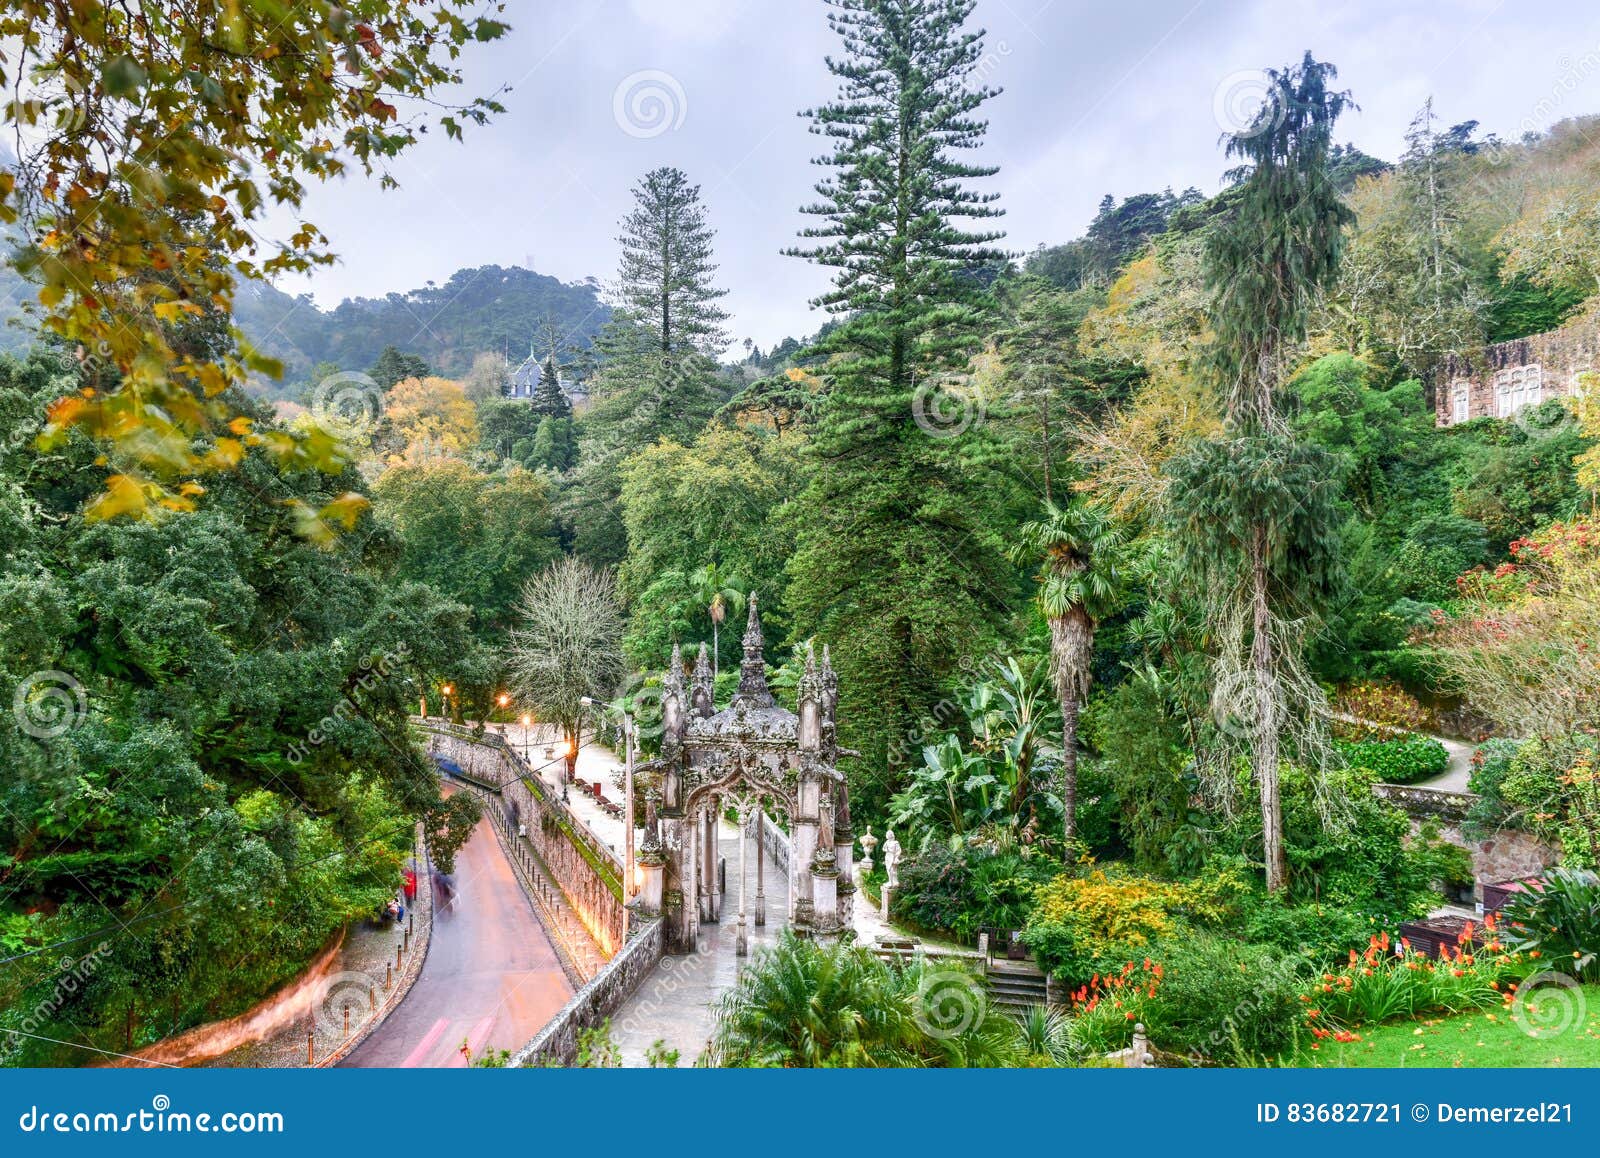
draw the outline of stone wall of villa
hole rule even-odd
[[[1517,406],[1575,394],[1579,388],[1579,375],[1600,369],[1600,319],[1590,318],[1553,331],[1492,345],[1471,356],[1451,356],[1437,374],[1436,421],[1441,428],[1484,416],[1508,417]]]

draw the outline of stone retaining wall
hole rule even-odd
[[[1412,819],[1414,833],[1429,821],[1437,824],[1442,838],[1467,850],[1471,856],[1474,881],[1477,886],[1536,875],[1560,860],[1560,850],[1529,833],[1507,829],[1498,830],[1481,839],[1470,837],[1464,832],[1464,822],[1478,796],[1416,786],[1380,784],[1374,786],[1375,794],[1406,812]]]
[[[616,954],[623,944],[626,919],[621,882],[622,866],[616,855],[549,789],[500,735],[486,734],[438,720],[412,721],[424,734],[428,752],[453,760],[473,782],[497,795],[506,813],[500,820],[526,829],[526,840],[604,955]]]
[[[579,1032],[600,1026],[623,1006],[646,976],[656,968],[663,955],[663,924],[659,918],[653,918],[638,928],[635,934],[590,982],[579,991],[530,1043],[517,1052],[508,1063],[510,1067],[571,1066],[577,1058]]]

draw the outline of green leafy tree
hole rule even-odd
[[[976,75],[982,56],[983,34],[962,30],[973,0],[940,3],[831,0],[830,22],[845,50],[827,63],[840,85],[838,100],[808,114],[834,151],[819,160],[832,171],[806,210],[822,221],[802,234],[815,244],[790,251],[835,271],[833,288],[817,302],[841,319],[815,349],[827,362],[814,446],[819,467],[797,506],[789,601],[798,633],[831,640],[840,674],[842,726],[870,769],[886,769],[891,753],[937,700],[960,647],[980,646],[993,632],[1005,583],[992,568],[1000,553],[955,445],[926,420],[945,375],[965,365],[983,333],[978,282],[969,273],[1001,256],[989,245],[999,234],[965,229],[962,222],[996,217],[994,196],[973,190],[971,182],[996,171],[956,159],[981,144],[987,124],[973,114],[993,93]]]
[[[1050,662],[1062,720],[1062,790],[1066,842],[1074,840],[1077,796],[1078,717],[1089,690],[1096,627],[1100,619],[1112,611],[1123,594],[1119,572],[1124,535],[1102,508],[1081,500],[1062,506],[1047,504],[1043,518],[1023,525],[1011,553],[1015,561],[1040,565],[1038,605],[1049,626],[1051,638]]]
[[[543,477],[518,467],[489,476],[456,459],[446,459],[423,464],[396,466],[383,474],[373,490],[379,513],[399,530],[402,544],[397,571],[405,579],[426,584],[473,609],[480,635],[488,642],[511,624],[525,577],[541,570],[560,557],[548,484]],[[524,410],[525,403],[507,403]]]
[[[20,149],[0,166],[0,217],[21,228],[18,267],[37,287],[43,330],[87,355],[84,391],[56,401],[43,434],[52,447],[78,429],[110,443],[115,470],[89,510],[98,518],[193,507],[198,476],[237,467],[247,446],[256,446],[290,468],[342,469],[336,446],[311,432],[257,431],[233,403],[248,374],[281,369],[247,347],[218,356],[183,348],[184,327],[209,315],[222,332],[230,331],[237,279],[311,270],[334,259],[320,230],[307,222],[262,247],[261,222],[276,205],[286,220],[298,219],[310,183],[359,169],[392,186],[385,164],[415,142],[431,118],[451,136],[502,109],[492,98],[450,106],[443,92],[462,79],[455,62],[466,43],[497,39],[507,28],[470,0],[355,0],[284,5],[277,0],[217,0],[132,6],[95,0],[63,4],[18,0],[0,12],[0,39],[8,45],[0,85],[19,95],[0,111]]]

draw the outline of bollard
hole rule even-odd
[[[369,1006],[371,1010],[375,1012],[377,1007],[376,1005],[375,988],[369,984]]]
[[[343,1007],[344,1036],[348,1037],[350,1032],[350,1009],[347,1002]]]
[[[314,1029],[312,1025],[308,1024],[307,1033],[307,1066],[314,1066],[315,1062]]]
[[[394,965],[396,969],[400,968],[402,965],[403,956],[402,955],[403,951],[401,946],[397,944],[396,955],[396,959]]]
[[[384,985],[386,991],[389,989],[392,983],[392,977],[393,965],[386,965],[386,979]]]
[[[408,934],[414,929],[414,914],[408,912],[407,923],[407,930]]]

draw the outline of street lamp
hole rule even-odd
[[[620,708],[625,745],[624,810],[625,842],[623,876],[625,891],[629,897],[638,895],[638,884],[635,878],[634,851],[635,836],[634,789],[634,759],[635,721],[632,713],[625,708]],[[588,697],[583,697],[580,702],[589,707],[604,706]]]
[[[522,741],[523,757],[525,764],[530,763],[529,758],[529,731],[531,719],[529,714],[525,713],[521,716],[522,736]]]

